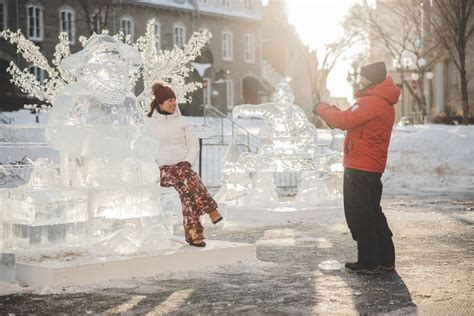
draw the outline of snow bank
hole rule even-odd
[[[387,167],[383,179],[386,192],[394,194],[398,193],[435,192],[474,192],[474,126],[424,125],[399,127],[393,131],[389,152]]]

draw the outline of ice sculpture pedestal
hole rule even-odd
[[[281,202],[279,207],[275,207],[269,208],[245,206],[246,207],[226,206],[220,206],[222,210],[225,207],[225,220],[231,222],[261,226],[266,225],[280,225],[287,224],[290,222],[296,222],[308,220],[318,220],[318,221],[344,217],[344,212],[342,207],[336,206],[329,206],[299,207],[291,202]]]
[[[206,240],[207,246],[203,248],[192,247],[182,242],[174,242],[171,247],[153,254],[129,256],[110,256],[106,257],[94,256],[88,256],[40,260],[31,259],[27,261],[19,260],[16,264],[16,280],[29,286],[39,289],[46,287],[53,287],[91,284],[111,280],[119,280],[153,276],[164,273],[169,273],[240,263],[249,263],[256,260],[256,245],[210,240]]]

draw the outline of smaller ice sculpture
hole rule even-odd
[[[278,207],[280,203],[278,197],[274,181],[274,172],[302,171],[307,170],[318,170],[319,162],[317,139],[317,130],[308,120],[307,116],[301,108],[293,103],[294,99],[289,83],[289,79],[284,79],[277,85],[273,102],[256,105],[247,104],[234,107],[233,118],[246,117],[263,118],[264,124],[259,132],[260,144],[257,154],[251,156],[253,160],[252,169],[245,169],[247,176],[249,172],[254,171],[252,187],[248,191],[245,198],[240,197],[239,201],[233,205],[251,205],[255,207],[270,208]],[[225,160],[223,172],[227,178],[224,185],[228,188],[231,184],[231,180],[237,182],[237,173],[234,169],[232,176],[228,172],[239,166],[236,162]]]
[[[253,154],[249,153],[240,153],[236,145],[234,140],[232,140],[224,155],[221,172],[221,188],[214,196],[215,200],[227,204],[227,205],[238,206],[242,205],[252,185],[252,180],[250,177],[250,171],[254,171],[254,166],[255,158]]]
[[[301,108],[293,103],[294,99],[289,83],[289,79],[284,79],[278,84],[276,88],[273,102],[256,105],[248,104],[235,106],[233,110],[233,118],[245,117],[248,118],[261,118],[264,122],[264,126],[259,130],[260,145],[258,158],[256,162],[256,169],[260,171],[276,172],[291,171],[312,170],[317,169],[318,165],[317,150],[317,131],[314,125],[309,122],[307,116]]]
[[[327,204],[329,196],[325,181],[320,175],[319,171],[303,171],[301,174],[301,182],[298,188],[298,193],[296,199],[297,203],[303,205],[309,205],[318,206]]]

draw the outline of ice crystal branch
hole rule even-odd
[[[140,97],[141,105],[145,107],[151,100],[150,88],[153,81],[162,80],[166,82],[173,88],[179,102],[191,101],[189,94],[201,86],[200,82],[186,82],[192,69],[189,63],[201,54],[201,50],[211,37],[211,33],[206,30],[194,33],[186,45],[182,49],[176,46],[171,50],[158,50],[158,39],[154,29],[155,20],[148,21],[146,34],[140,37],[135,45],[142,55],[143,65],[141,71],[131,75],[129,85],[132,90],[141,75],[144,81],[144,91]],[[46,104],[34,104],[26,105],[25,108],[37,111],[48,111],[61,91],[68,84],[75,81],[74,75],[62,68],[61,62],[71,54],[68,41],[67,34],[63,33],[59,34],[59,42],[56,46],[51,66],[46,58],[32,41],[25,38],[21,31],[13,32],[6,30],[0,34],[2,36],[13,44],[17,44],[17,51],[27,62],[40,68],[47,72],[48,78],[41,82],[32,74],[27,69],[21,70],[12,61],[7,69],[12,76],[11,82],[18,86],[22,92],[37,98]],[[125,36],[121,31],[113,36],[120,42],[131,45],[131,36]],[[79,41],[83,46],[88,38],[81,35]],[[108,30],[103,30],[101,34],[109,34]]]
[[[201,54],[201,50],[212,36],[210,32],[206,30],[198,32],[194,32],[187,44],[182,49],[176,46],[171,50],[158,50],[157,45],[158,41],[154,26],[155,22],[152,18],[147,24],[146,34],[137,40],[136,46],[142,54],[143,62],[142,74],[144,82],[144,91],[140,97],[142,106],[146,106],[151,102],[152,96],[150,87],[153,81],[160,80],[167,82],[171,86],[177,97],[178,102],[186,102],[192,99],[187,95],[201,86],[200,82],[192,82],[186,83],[186,80],[193,68],[188,64]]]
[[[66,33],[59,34],[59,42],[55,48],[54,58],[52,61],[54,68],[49,64],[47,59],[40,51],[39,47],[25,37],[20,31],[14,32],[7,30],[0,34],[11,43],[17,45],[17,53],[21,55],[27,62],[42,69],[47,72],[49,78],[40,82],[37,78],[26,69],[21,70],[12,61],[6,71],[12,75],[11,82],[19,87],[21,91],[29,95],[37,98],[46,103],[38,105],[36,104],[29,105],[25,107],[35,111],[44,111],[50,108],[59,93],[67,83],[74,81],[74,77],[60,66],[62,60],[71,54]]]

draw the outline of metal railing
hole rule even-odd
[[[1,112],[0,113],[0,124],[11,124],[12,122],[12,118],[8,117],[8,116]]]
[[[228,145],[233,138],[236,145],[241,146],[246,146],[248,152],[257,152],[259,142],[259,138],[249,132],[249,131],[234,120],[228,117],[218,109],[210,105],[206,105],[204,109],[204,120],[205,124],[213,126],[216,132],[216,137],[212,138],[211,141],[217,141],[222,144]]]

